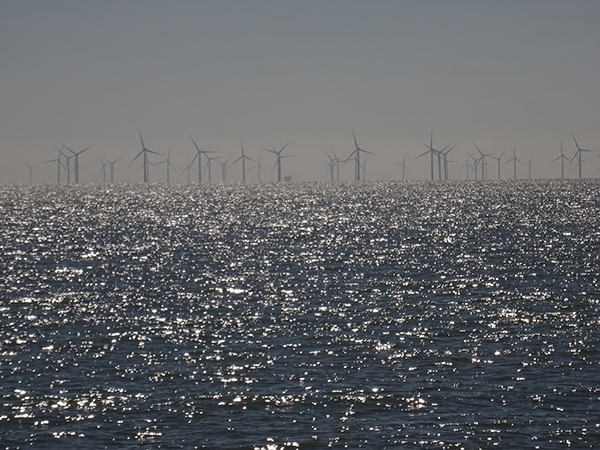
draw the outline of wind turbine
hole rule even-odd
[[[61,158],[62,152],[56,159],[48,160],[43,162],[42,164],[54,162],[57,162],[57,184],[60,184],[61,181],[60,170],[62,166],[62,163]]]
[[[345,161],[350,160],[354,155],[355,163],[355,180],[359,181],[360,179],[361,168],[360,157],[361,152],[369,154],[374,154],[371,152],[363,149],[359,147],[355,134],[352,128],[351,128],[355,146],[354,150],[348,157]]]
[[[208,157],[208,153],[215,153],[211,151],[209,151],[201,150],[191,135],[190,136],[190,137],[192,141],[197,152],[193,159],[192,159],[191,163],[192,165],[197,158],[198,160],[198,182],[201,183],[202,181],[202,165],[201,158],[202,154],[203,154]]]
[[[102,166],[98,174],[102,173],[103,180],[103,184],[106,184],[106,166],[110,165],[109,164],[108,162],[99,156],[98,157],[99,159],[102,164]]]
[[[281,160],[284,158],[294,156],[292,155],[284,155],[282,156],[281,154],[285,148],[289,145],[291,141],[287,143],[279,150],[275,150],[274,146],[272,149],[262,148],[262,149],[274,154],[278,157],[273,167],[273,169],[277,166],[278,182],[282,181],[281,180]]]
[[[424,144],[428,149],[428,150],[415,158],[415,160],[430,153],[431,157],[431,180],[434,180],[434,153],[438,159],[438,178],[441,179],[441,165],[442,153],[452,146],[451,145],[445,146],[442,150],[438,150],[433,147],[433,131],[431,131],[430,140],[430,145]]]
[[[26,163],[24,163],[29,169],[29,182],[30,186],[32,184],[33,174],[33,169],[40,165],[39,164],[35,165],[32,166]]]
[[[327,168],[330,172],[331,177],[331,181],[335,180],[334,179],[334,173],[336,174],[335,177],[339,182],[339,171],[340,163],[345,161],[339,158],[338,158],[334,151],[332,149],[332,152],[334,156],[332,157],[326,150],[325,153],[329,160]]]
[[[402,162],[394,164],[397,166],[400,165],[402,166],[402,180],[405,180],[405,174],[407,169],[406,164],[406,154],[403,158]]]
[[[477,180],[478,178],[478,171],[479,165],[482,160],[482,157],[476,158],[469,154],[469,158],[470,156],[472,160],[472,166],[474,174],[474,179]]]
[[[195,170],[191,167],[193,163],[193,161],[189,163],[189,159],[188,162],[186,166],[182,171],[182,173],[184,169],[187,173],[187,182],[190,183],[190,171],[193,170]]]
[[[257,178],[258,182],[261,182],[261,173],[264,169],[262,166],[261,161],[261,157],[260,155],[256,164],[249,169],[252,169],[257,168],[258,176]]]
[[[577,142],[573,133],[571,133],[576,145],[577,149],[571,161],[577,157],[578,158],[579,172],[579,178],[582,178],[582,153],[585,152],[596,153],[592,150],[589,150],[580,148]]]
[[[568,159],[564,154],[563,149],[562,139],[560,142],[560,147],[561,151],[560,155],[549,163],[550,164],[551,164],[559,160],[561,160],[561,178],[564,179],[564,164],[565,160],[569,161],[569,157]]]
[[[120,157],[116,159],[111,161],[111,160],[104,159],[109,166],[110,164],[110,181],[112,185],[114,182],[114,171],[115,171],[114,167],[115,163],[121,159],[121,157]]]
[[[473,158],[472,157],[471,155],[467,155],[465,158],[465,164],[459,169],[461,169],[465,168],[466,172],[466,180],[469,180],[469,170],[471,167],[469,164],[468,159],[469,157]]]
[[[455,147],[455,145],[451,145],[453,146],[447,147],[441,151],[440,152],[441,155],[443,160],[444,174],[444,179],[447,180],[448,178],[448,163],[451,162],[455,162],[453,161],[448,161],[447,157],[451,150],[452,151]]]
[[[428,149],[427,151],[421,154],[415,158],[415,160],[429,153],[431,154],[431,180],[435,179],[434,178],[434,162],[433,158],[435,153],[438,151],[433,148],[433,131],[431,131],[430,139],[430,143],[428,147],[425,143],[425,145]]]
[[[243,145],[243,144],[240,140],[241,152],[241,156],[231,163],[234,164],[240,160],[242,160],[242,181],[244,182],[246,181],[246,177],[245,172],[246,172],[245,163],[246,158],[247,160],[255,162],[253,159],[245,155]]]
[[[226,182],[227,180],[227,165],[230,159],[230,158],[223,162],[218,161],[218,162],[221,166],[222,180],[222,182]]]
[[[67,184],[70,184],[71,176],[71,168],[70,159],[74,157],[73,155],[69,156],[66,155],[61,148],[57,147],[54,148],[59,152],[59,160],[62,155],[65,159],[65,163],[61,164],[66,173],[67,177]]]
[[[503,156],[504,152],[504,151],[498,156],[494,156],[490,155],[492,158],[497,160],[497,178],[500,179],[501,179],[501,157]]]
[[[513,149],[513,157],[506,161],[505,164],[506,164],[512,161],[513,163],[513,169],[514,179],[517,179],[517,162],[524,165],[524,163],[517,158],[516,153],[516,145]]]
[[[73,154],[74,160],[75,182],[77,185],[79,182],[79,166],[78,159],[79,155],[83,153],[89,149],[93,147],[93,145],[77,152],[74,151],[69,148],[63,144],[62,145],[63,147],[68,150]]]
[[[486,179],[487,177],[487,168],[486,159],[484,159],[488,156],[492,156],[494,154],[484,154],[475,143],[474,144],[480,155],[482,162],[482,180]]]
[[[207,155],[206,154],[207,162],[205,166],[205,170],[208,169],[208,177],[209,177],[208,181],[211,182],[212,182],[211,168],[212,167],[211,162],[214,160],[218,160],[218,157],[211,157]]]
[[[363,161],[360,166],[362,170],[362,179],[365,180],[366,180],[366,163],[368,159],[368,158]]]
[[[343,166],[344,160],[341,158],[339,156],[338,158],[332,148],[332,152],[334,156],[336,159],[336,181],[339,181],[340,179],[340,162]]]
[[[533,167],[531,159],[531,155],[528,162],[528,179],[531,179],[532,167]]]
[[[151,164],[148,159],[148,153],[156,154],[157,155],[161,155],[161,154],[146,148],[140,130],[138,129],[139,134],[141,143],[142,149],[129,164],[130,166],[139,156],[143,156],[143,165],[144,179],[144,183],[149,183],[149,165]]]
[[[170,183],[170,168],[171,168],[176,171],[176,170],[172,164],[171,165],[170,158],[171,150],[170,148],[166,159],[158,163],[159,164],[165,164],[166,166],[166,175],[167,183]]]
[[[327,156],[329,160],[327,164],[327,168],[326,170],[330,172],[330,181],[334,181],[334,170],[337,163],[335,158],[331,157],[327,151],[324,152]]]

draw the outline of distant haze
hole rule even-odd
[[[576,151],[571,132],[583,148],[600,152],[600,57],[599,1],[356,1],[352,0],[304,1],[147,1],[105,2],[0,0],[0,183],[28,183],[30,166],[56,158],[61,144],[77,151],[94,146],[79,157],[80,183],[102,182],[100,157],[120,160],[116,165],[115,182],[142,182],[141,160],[128,165],[140,151],[139,128],[147,148],[165,155],[171,150],[171,162],[179,172],[196,155],[190,133],[201,148],[232,162],[240,156],[240,140],[248,157],[263,160],[262,181],[276,181],[275,157],[261,148],[280,148],[291,141],[284,154],[295,155],[282,161],[282,174],[296,180],[328,180],[326,151],[344,159],[355,149],[351,128],[361,147],[375,154],[366,156],[366,179],[401,179],[401,162],[406,155],[407,179],[427,179],[430,175],[430,156],[414,159],[427,150],[432,129],[435,148],[456,144],[449,156],[449,178],[464,178],[467,154],[478,156],[474,143],[485,153],[511,157],[514,146],[521,161],[532,161],[532,177],[560,177],[560,161],[550,164],[560,153],[561,139],[567,158]],[[48,163],[34,168],[33,183],[56,183],[56,164]],[[583,177],[600,176],[600,158],[590,151],[584,155]],[[242,181],[241,160],[227,169],[227,181]],[[150,167],[150,181],[166,182],[166,166]],[[354,165],[351,161],[340,167],[340,179],[354,180]],[[254,163],[246,161],[247,181],[258,179]],[[568,178],[578,177],[575,161],[564,171]],[[186,173],[171,172],[171,181],[187,181]],[[221,168],[215,163],[212,168],[213,181],[221,180]],[[512,178],[512,165],[502,166],[502,178]],[[487,178],[496,178],[496,162],[491,160]],[[529,176],[526,164],[518,167],[520,179]],[[165,158],[153,155],[150,160],[156,163]]]

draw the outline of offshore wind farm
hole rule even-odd
[[[126,5],[98,6],[63,0],[51,5],[35,0],[29,8],[9,0],[2,3],[2,106],[0,110],[0,184],[28,184],[30,166],[59,157],[54,147],[60,147],[71,183],[102,183],[98,156],[111,160],[122,158],[115,166],[115,182],[128,183],[166,181],[166,170],[151,166],[165,157],[143,152],[132,166],[128,163],[140,152],[138,128],[150,150],[166,155],[171,148],[170,182],[187,182],[186,160],[195,158],[190,180],[202,182],[208,179],[205,155],[220,155],[221,160],[240,158],[240,140],[247,158],[262,159],[261,181],[278,181],[277,156],[260,149],[278,150],[291,140],[281,160],[281,178],[290,177],[294,181],[328,180],[326,151],[346,160],[355,149],[352,129],[361,147],[369,151],[367,180],[401,180],[403,168],[395,165],[406,156],[404,173],[407,180],[430,180],[433,159],[435,179],[466,179],[466,159],[470,178],[497,178],[496,160],[486,157],[484,166],[470,158],[481,156],[473,144],[495,157],[503,153],[501,177],[514,178],[514,165],[504,164],[517,149],[517,179],[528,178],[527,163],[531,157],[533,178],[561,178],[561,164],[548,164],[560,154],[560,140],[570,161],[577,150],[571,132],[582,150],[600,151],[600,96],[594,74],[600,72],[594,53],[600,37],[595,22],[600,6],[590,1],[566,4],[537,1],[485,5],[475,1],[377,3],[372,7],[355,0],[283,6],[267,0],[235,5],[194,5],[183,2],[171,7],[155,2],[130,2]],[[565,178],[594,178],[600,175],[600,160],[593,153],[581,151],[573,162],[565,161]],[[227,182],[257,181],[258,173],[246,157],[228,170]],[[361,179],[366,152],[339,165],[341,181]],[[58,174],[49,163],[33,169],[33,183],[56,183]],[[415,160],[429,146],[432,129],[435,150],[444,151],[439,157],[434,152]],[[75,156],[61,144],[77,152],[93,144],[93,148]],[[195,153],[190,134],[204,153]],[[170,30],[160,35],[152,31],[161,28]]]
[[[398,155],[402,162],[392,164],[402,168],[389,179],[394,180],[407,180],[408,165],[414,169],[429,165],[430,180],[443,180],[462,179],[471,180],[502,179],[502,166],[512,164],[512,179],[532,178],[533,163],[531,157],[526,164],[518,157],[516,146],[513,146],[512,157],[502,161],[506,149],[499,154],[483,152],[477,143],[473,142],[476,152],[465,151],[465,164],[459,168],[454,165],[458,160],[448,160],[449,153],[456,148],[458,144],[449,144],[440,149],[433,148],[433,131],[431,131],[429,144],[424,144],[427,149],[424,153]],[[185,153],[188,161],[192,155],[191,162],[186,164],[187,176],[173,177],[178,171],[171,161],[172,148],[169,148],[166,159],[155,163],[150,161],[149,156],[163,154],[146,148],[141,132],[138,131],[142,149],[131,161],[128,167],[140,159],[142,175],[139,180],[124,180],[120,182],[191,182],[189,174],[192,164],[197,163],[198,182],[213,182],[212,171],[212,162],[218,163],[222,171],[220,182],[227,182],[227,165],[234,154],[206,150],[202,150],[191,135],[191,144]],[[339,181],[365,181],[366,159],[361,164],[361,154],[373,156],[375,162],[377,153],[360,148],[354,130],[351,129],[354,148],[348,146],[346,158],[338,158],[336,151],[322,151],[327,158],[320,167],[315,167],[316,178],[310,177],[304,180],[296,177],[296,181],[334,180]],[[560,160],[560,172],[547,174],[544,178],[600,178],[600,162],[595,159],[584,159],[584,155],[596,156],[600,160],[600,151],[582,149],[571,132],[575,148],[570,157],[565,155],[562,140],[560,142],[560,153],[555,158],[539,162],[551,165]],[[72,153],[69,158],[60,148],[58,158],[31,165],[24,163],[28,171],[23,170],[23,181],[27,175],[29,184],[34,184],[33,169],[47,163],[56,162],[56,183],[61,184],[61,178],[66,185],[73,179],[74,184],[79,184],[79,156],[94,146],[76,152],[63,145],[63,149]],[[253,158],[244,152],[244,146],[240,143],[241,155],[233,161],[231,165],[241,162],[241,182],[252,181],[258,182],[269,181],[258,172],[252,180],[246,177],[246,161],[255,162],[259,159],[258,153],[265,152],[274,156],[271,181],[283,181],[284,170],[282,160],[296,155],[283,153],[290,144],[291,140],[279,149],[260,147]],[[122,155],[111,161],[98,155],[101,166],[96,175],[92,169],[87,182],[115,183],[115,164],[127,155]],[[157,167],[164,164],[165,176],[157,173],[151,180],[150,173],[150,166]],[[38,168],[36,182],[44,179],[39,174],[42,168]],[[486,158],[496,161],[495,170],[493,165]],[[110,178],[106,176],[107,167],[110,167]],[[391,161],[384,161],[383,165],[392,165]],[[413,161],[407,165],[407,156]],[[70,164],[70,158],[74,158],[74,163]],[[586,167],[585,177],[583,169],[584,163]],[[382,181],[372,177],[371,181]],[[425,158],[430,162],[424,164]],[[205,165],[201,164],[204,157]],[[222,158],[228,158],[223,163]],[[492,169],[491,176],[488,169]]]
[[[600,1],[377,1],[339,0],[211,2],[132,0],[125,2],[30,1],[2,0],[0,6],[0,371],[0,444],[7,448],[204,448],[214,450],[281,450],[335,448],[595,448],[600,441],[598,407],[600,352],[600,127],[600,91],[597,84]]]

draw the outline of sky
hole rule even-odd
[[[353,129],[360,147],[373,153],[366,158],[366,179],[401,180],[404,160],[407,180],[430,178],[429,155],[420,158],[433,131],[434,148],[456,145],[449,155],[449,179],[465,178],[465,161],[479,149],[507,160],[515,150],[520,161],[517,177],[527,178],[530,159],[533,178],[560,178],[560,163],[550,161],[559,156],[561,143],[569,159],[576,149],[571,132],[583,148],[600,152],[600,3],[596,1],[481,0],[412,1],[302,0],[262,0],[168,1],[0,0],[0,184],[29,183],[29,166],[55,159],[62,144],[76,151],[94,145],[79,157],[81,183],[102,183],[100,158],[117,159],[115,182],[142,182],[139,159],[130,164],[141,149],[138,131],[142,133],[147,148],[165,155],[171,150],[171,162],[179,172],[171,172],[171,181],[186,181],[185,165],[195,156],[191,135],[201,148],[230,163],[239,157],[241,141],[248,156],[262,162],[262,181],[276,181],[275,156],[261,149],[287,145],[282,172],[296,180],[328,180],[326,152],[344,159],[354,150]],[[33,170],[33,183],[56,183],[57,165],[45,162]],[[582,176],[592,178],[600,177],[600,157],[586,153]],[[165,165],[150,168],[150,181],[166,182]],[[354,165],[349,162],[340,167],[340,179],[354,180]],[[241,181],[240,162],[228,168],[227,181]],[[511,164],[502,166],[501,178],[513,178]],[[212,166],[212,181],[221,181],[221,168]],[[578,177],[574,163],[566,168],[566,177]],[[256,181],[257,170],[247,168],[247,180]],[[495,160],[487,177],[496,178]],[[151,155],[156,164],[166,157]]]

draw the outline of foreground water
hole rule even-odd
[[[600,442],[600,278],[599,181],[576,181],[411,183],[322,183],[223,185],[0,186],[0,446],[4,448],[208,448],[212,449],[431,448],[592,448]]]

